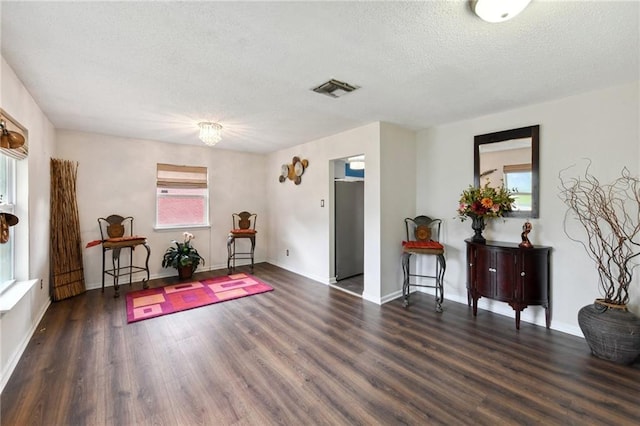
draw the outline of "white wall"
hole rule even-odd
[[[400,294],[402,281],[400,257],[402,240],[404,236],[403,219],[414,214],[415,206],[415,133],[388,123],[374,123],[288,149],[269,154],[267,168],[272,171],[273,178],[268,179],[268,191],[270,218],[269,262],[328,284],[334,276],[333,179],[335,175],[332,160],[363,154],[366,159],[365,182],[365,227],[364,298],[375,303],[382,303]],[[302,177],[302,183],[297,186],[288,180],[280,184],[277,178],[281,164],[290,163],[293,156],[309,159],[310,165]],[[325,207],[320,207],[321,200],[325,200]],[[289,256],[285,254],[288,248]]]
[[[334,171],[332,165],[333,160],[365,153],[367,167],[365,174],[365,284],[364,297],[379,303],[380,261],[380,227],[379,223],[380,201],[379,152],[380,123],[373,123],[352,130],[269,154],[267,161],[267,195],[270,214],[269,230],[270,234],[268,257],[270,263],[328,284],[333,275],[333,213],[332,200]],[[309,160],[309,166],[303,175],[301,185],[295,185],[290,179],[280,184],[278,177],[281,165],[290,163],[294,155]],[[326,203],[321,208],[321,199]],[[289,256],[285,254],[288,248]]]
[[[615,87],[474,119],[436,127],[418,133],[417,162],[417,211],[428,209],[445,220],[445,241],[447,249],[447,269],[445,279],[445,296],[466,303],[465,247],[464,240],[472,235],[469,221],[462,223],[455,219],[455,212],[461,191],[473,182],[473,139],[475,135],[531,125],[540,124],[540,218],[531,220],[534,229],[529,236],[533,244],[552,246],[552,328],[582,336],[577,323],[577,311],[599,297],[595,267],[582,248],[568,239],[563,232],[563,219],[566,209],[558,196],[558,174],[563,169],[579,162],[585,157],[593,160],[592,172],[604,182],[616,177],[625,165],[636,176],[640,168],[639,87],[636,83]],[[488,225],[485,236],[493,240],[519,242],[523,219],[495,220]],[[544,325],[543,309],[529,306],[522,314],[522,320]],[[512,309],[507,304],[480,299],[479,307],[514,316]],[[637,270],[632,284],[630,308],[638,313],[640,309],[640,288]]]
[[[82,241],[83,247],[88,242],[100,238],[97,219],[112,214],[134,217],[134,233],[146,236],[151,250],[149,265],[151,278],[177,275],[176,269],[162,269],[161,264],[162,256],[172,239],[181,240],[184,229],[154,231],[155,216],[156,164],[163,163],[208,167],[209,176],[210,216],[211,228],[189,229],[195,236],[194,246],[205,259],[206,263],[202,270],[225,268],[227,259],[226,237],[232,226],[232,213],[246,210],[257,214],[257,239],[255,259],[257,263],[266,259],[266,242],[269,238],[267,209],[265,195],[265,156],[222,150],[208,147],[166,143],[146,140],[136,140],[97,134],[58,130],[56,136],[57,142],[56,157],[79,162],[77,192]],[[100,245],[83,250],[85,279],[88,288],[95,288],[101,285],[102,258]],[[145,250],[141,249],[134,252],[134,264],[144,265]],[[106,285],[111,285],[112,279],[106,277]],[[145,274],[139,274],[136,279],[141,280]],[[249,242],[241,240],[238,244]]]
[[[49,159],[54,146],[54,128],[6,62],[2,57],[0,72],[0,106],[28,130],[29,157],[18,162],[17,170],[18,188],[16,213],[20,221],[15,228],[16,260],[16,279],[22,281],[32,278],[42,279],[42,287],[38,285],[32,288],[17,304],[12,310],[0,317],[0,390],[5,385],[49,303],[49,193],[50,189],[49,166]]]
[[[416,208],[416,133],[388,123],[381,123],[381,153],[380,157],[381,181],[381,209],[379,218],[381,229],[381,271],[380,292],[384,303],[401,295],[403,277],[401,263],[402,246],[401,242],[406,239],[404,219],[408,217],[414,217]],[[369,165],[367,161],[367,170]]]

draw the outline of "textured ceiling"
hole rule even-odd
[[[257,152],[269,152],[324,137],[374,121],[390,122],[415,130],[640,79],[639,1],[617,2],[535,1],[519,16],[502,24],[487,24],[472,14],[467,1],[387,2],[1,2],[2,54],[56,128],[198,145],[196,124],[200,121],[218,121],[225,127],[221,149]],[[312,88],[332,78],[362,87],[357,91],[336,99],[311,92]]]

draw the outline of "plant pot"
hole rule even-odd
[[[190,279],[193,275],[194,269],[193,265],[187,265],[183,266],[178,266],[179,279],[182,280]]]
[[[486,239],[483,237],[482,232],[485,227],[484,216],[472,216],[472,229],[474,230],[474,234],[471,239],[473,242],[480,243],[485,243]]]
[[[611,308],[597,303],[583,307],[578,314],[578,323],[594,356],[620,364],[632,364],[640,355],[640,318],[625,309]]]

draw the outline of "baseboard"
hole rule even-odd
[[[305,274],[297,270],[291,268],[285,265],[284,265],[270,261],[265,261],[268,263],[296,274],[315,281],[325,285],[329,285],[330,283],[331,278],[323,277],[319,277],[311,275]]]
[[[51,299],[49,298],[39,313],[30,330],[25,336],[2,373],[0,384],[0,394],[2,393],[7,383],[10,378],[28,345],[43,317],[51,303]]]
[[[379,304],[384,304],[390,302],[399,298],[402,297],[402,290],[398,290],[396,291],[388,294],[382,297]]]
[[[337,285],[333,284],[329,284],[329,286],[343,292],[357,297],[361,299],[362,295],[341,287]]]
[[[515,319],[515,313],[510,306],[502,302],[495,301],[488,299],[480,299],[478,302],[478,308],[490,312]],[[552,320],[550,329],[583,338],[585,337],[579,327],[569,324]],[[538,315],[532,315],[530,310],[521,312],[521,323],[526,323],[546,327],[546,320],[540,311]],[[444,300],[443,306],[448,300],[466,305],[468,303],[466,295],[462,296],[455,294],[453,295],[449,294]],[[434,289],[429,289],[421,288],[416,290],[428,294],[434,295]],[[529,308],[536,308],[541,311],[544,308],[537,306],[533,306]]]
[[[177,270],[167,268],[166,272],[155,274],[150,274],[150,280],[166,278],[177,276]],[[226,263],[222,264],[211,265],[207,267],[203,266],[198,267],[196,272],[207,271],[212,271],[216,270],[227,269]],[[102,285],[101,281],[96,283],[86,283],[84,287],[88,290],[101,289]],[[113,287],[113,281],[107,278],[105,284],[105,288],[109,287]],[[237,262],[235,266],[249,266],[251,262]],[[138,283],[142,281],[142,275],[138,275],[139,279],[137,279],[134,275],[134,279],[133,283]],[[120,286],[128,285],[128,279],[123,277],[124,283]]]

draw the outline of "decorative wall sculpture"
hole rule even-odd
[[[282,183],[287,179],[292,180],[298,186],[301,182],[301,177],[308,166],[310,162],[306,159],[301,159],[297,156],[293,156],[291,164],[283,164],[281,167],[281,173],[278,180]]]

